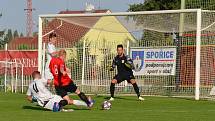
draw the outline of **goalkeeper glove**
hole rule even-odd
[[[132,69],[132,65],[129,63],[125,63],[125,66],[130,69]]]
[[[106,68],[110,71],[113,71],[115,69],[111,66],[109,66]]]

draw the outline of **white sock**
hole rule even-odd
[[[73,104],[77,106],[81,106],[88,107],[86,103],[82,101],[78,100],[73,100]]]

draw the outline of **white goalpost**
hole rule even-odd
[[[107,66],[111,64],[113,59],[116,54],[116,45],[123,44],[125,48],[126,54],[130,55],[137,65],[134,71],[136,80],[140,86],[141,94],[148,95],[181,96],[181,97],[190,96],[196,99],[211,97],[209,93],[214,84],[215,74],[215,65],[213,68],[213,63],[215,63],[212,58],[215,60],[215,46],[213,42],[215,38],[214,19],[215,21],[215,12],[206,10],[196,9],[184,9],[182,10],[145,11],[138,12],[98,13],[72,14],[55,14],[39,15],[38,54],[38,70],[43,72],[45,65],[45,46],[48,42],[48,34],[54,31],[57,35],[57,42],[56,47],[66,49],[67,53],[67,64],[71,69],[72,79],[86,92],[100,94],[109,94],[109,85],[111,80],[116,73],[116,71],[112,72],[107,71]],[[131,87],[126,81],[121,84],[117,85],[116,92],[122,94],[132,94],[134,93]],[[172,51],[172,59],[160,54],[159,52],[168,53]],[[150,53],[159,55],[146,55]],[[149,65],[154,65],[154,67],[149,67]],[[134,59],[140,59],[139,61]],[[151,57],[150,59],[146,57]]]
[[[198,9],[197,12],[197,23],[196,38],[196,68],[195,73],[196,71],[195,76],[195,87],[196,85],[195,90],[195,99],[198,100],[199,100],[200,90],[200,68],[201,62],[199,61],[201,61],[200,57],[201,53],[201,24],[202,18],[201,13],[202,15],[201,10],[202,9]]]

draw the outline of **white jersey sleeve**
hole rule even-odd
[[[44,78],[43,78],[38,81],[41,81],[46,87],[48,85],[48,81]]]
[[[29,87],[26,94],[27,96],[31,96],[31,91]],[[29,86],[30,87],[30,86]]]
[[[56,49],[54,45],[50,43],[48,43],[47,47],[47,51],[49,55],[50,54],[57,51],[56,50]]]
[[[47,48],[46,57],[47,55],[47,60],[45,68],[45,72],[44,75],[46,79],[51,79],[52,81],[53,77],[53,76],[50,71],[49,66],[50,62],[52,58],[52,54],[51,56],[52,53],[57,51],[54,45],[50,43],[48,43]]]
[[[47,62],[49,63],[51,61],[52,55],[51,56],[52,53],[57,51],[54,45],[55,44],[48,43],[47,48]]]

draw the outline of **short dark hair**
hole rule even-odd
[[[52,37],[57,37],[56,33],[53,32],[49,34],[49,39],[54,38]]]
[[[124,49],[123,48],[123,46],[124,45],[121,44],[117,45],[117,49],[120,48]]]
[[[34,79],[37,77],[35,76],[41,73],[38,71],[34,71],[32,74],[33,79]]]

